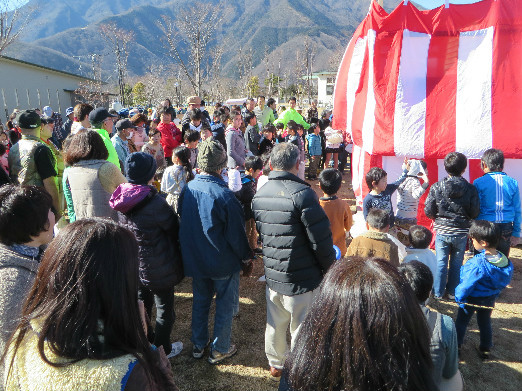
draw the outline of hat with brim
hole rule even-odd
[[[200,97],[196,96],[192,96],[188,98],[187,99],[187,103],[188,105],[192,104],[196,104],[200,105],[202,100],[201,99]]]
[[[32,130],[37,128],[41,126],[41,118],[36,111],[32,110],[23,110],[18,113],[17,120],[18,126],[22,129]]]
[[[130,128],[134,129],[138,128],[128,119],[121,119],[123,120],[119,120],[116,124],[115,127],[117,131],[122,131],[122,130]]]
[[[110,117],[113,118],[118,116],[110,114],[108,110],[106,108],[100,107],[101,108],[97,108],[90,112],[89,116],[89,120],[91,124],[100,124],[106,119]]]

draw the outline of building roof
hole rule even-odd
[[[75,74],[55,69],[37,64],[21,60],[6,56],[2,55],[0,55],[0,59],[4,59],[10,61],[38,68],[46,70],[65,75],[86,81],[99,82],[99,81],[89,78]],[[107,83],[101,82],[102,84],[106,84]]]

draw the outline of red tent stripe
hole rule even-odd
[[[522,158],[522,133],[520,129],[522,122],[522,111],[520,107],[522,100],[522,84],[520,80],[522,76],[522,1],[504,1],[499,1],[499,17],[504,22],[499,25],[495,33],[493,56],[492,103],[493,147],[503,150],[506,158]]]
[[[455,139],[456,135],[455,112],[457,77],[458,43],[458,37],[443,37],[437,36],[432,38],[428,55],[429,57],[427,75],[427,99],[426,103],[427,109],[425,135],[425,149],[424,156],[427,158],[440,156],[444,156],[450,152],[455,151]]]

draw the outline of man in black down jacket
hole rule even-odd
[[[265,350],[271,369],[271,376],[279,377],[284,364],[284,359],[287,349],[286,333],[289,325],[293,345],[298,330],[314,297],[314,291],[318,286],[327,270],[335,259],[335,255],[329,221],[318,200],[317,196],[310,185],[298,178],[299,150],[294,144],[282,143],[275,146],[271,153],[271,167],[273,171],[269,175],[269,180],[257,193],[253,200],[252,205],[257,228],[262,238],[266,280],[267,318],[265,337]]]
[[[469,228],[472,220],[478,216],[480,211],[480,204],[477,189],[462,176],[467,166],[467,159],[462,153],[452,152],[445,157],[444,164],[446,170],[449,175],[436,183],[431,187],[425,203],[425,215],[434,221],[434,228],[436,232],[436,244],[437,272],[434,276],[434,283],[433,290],[435,298],[441,298],[446,292],[447,298],[453,298],[455,289],[460,279],[460,269],[463,262]]]

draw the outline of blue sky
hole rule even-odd
[[[445,2],[444,0],[414,0],[412,1],[428,9],[431,9],[436,8],[446,3]],[[450,4],[466,4],[473,3],[481,1],[482,0],[450,0]]]
[[[10,10],[11,9],[18,5],[22,5],[28,2],[28,0],[7,0],[7,4]],[[0,1],[3,3],[3,1],[1,0]]]

